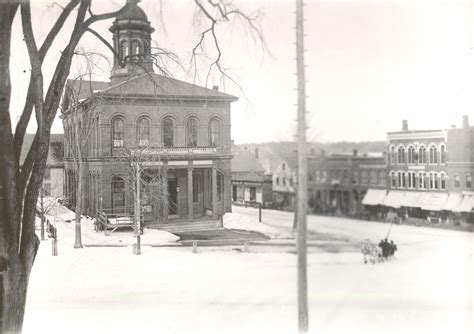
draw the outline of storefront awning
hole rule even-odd
[[[400,191],[389,191],[387,195],[384,200],[383,205],[386,206],[394,208],[400,208],[401,204],[402,201],[404,196],[404,192]]]
[[[449,194],[448,200],[446,202],[443,207],[443,210],[449,211],[453,211],[458,207],[462,200],[462,195],[460,194]]]
[[[448,194],[444,193],[434,193],[426,192],[421,194],[420,201],[420,206],[423,210],[434,211],[442,211],[448,199]]]
[[[368,189],[368,190],[362,201],[363,206],[364,205],[382,205],[386,196],[386,190],[376,189]]]
[[[405,207],[421,207],[420,200],[420,198],[422,194],[421,192],[413,191],[406,191],[401,199],[400,206]]]
[[[461,203],[452,211],[459,212],[471,212],[474,206],[474,196],[466,195],[464,195],[462,200]]]

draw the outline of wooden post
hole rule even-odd
[[[212,170],[212,214],[214,219],[217,219],[217,173],[216,168],[213,167]]]
[[[163,178],[163,215],[164,217],[163,218],[164,222],[167,222],[168,218],[169,206],[168,208],[169,203],[168,192],[168,172],[166,168],[164,168],[163,170],[162,168]]]
[[[248,253],[249,251],[249,243],[250,242],[246,241],[244,243],[244,252]]]
[[[140,255],[141,253],[141,242],[140,237],[141,239],[140,217],[141,213],[140,212],[140,182],[141,184],[140,175],[140,167],[138,161],[135,166],[136,168],[136,184],[135,207],[135,229],[134,233],[136,237],[136,244],[134,248],[134,254],[136,255]]]
[[[263,221],[262,220],[261,217],[262,219],[262,205],[260,202],[259,207],[259,222]]]
[[[197,247],[197,243],[195,240],[193,243],[193,253],[197,253],[198,251]]]
[[[298,161],[297,214],[297,262],[298,272],[297,276],[298,280],[298,324],[300,333],[307,333],[309,327],[307,281],[307,236],[306,215],[307,195],[306,190],[307,184],[306,180],[307,174],[306,143],[306,115],[305,100],[306,96],[305,91],[304,52],[304,23],[303,0],[296,0],[296,54],[297,68],[298,108]]]
[[[188,209],[189,221],[192,222],[193,220],[193,170],[192,168],[188,168]]]

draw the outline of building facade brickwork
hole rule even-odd
[[[87,214],[93,215],[98,211],[133,213],[136,198],[129,166],[136,164],[147,178],[144,182],[141,197],[141,211],[147,224],[165,224],[172,221],[192,221],[202,219],[217,219],[225,213],[231,211],[231,171],[230,104],[238,99],[215,89],[201,87],[154,73],[151,64],[150,37],[152,30],[142,10],[136,6],[115,20],[112,27],[114,46],[122,61],[115,60],[110,82],[68,80],[63,99],[63,123],[67,142],[75,143],[75,121],[90,124],[85,152],[86,178],[85,210]],[[77,175],[72,149],[66,149],[65,156],[66,180],[66,191],[72,196],[71,205],[76,202]],[[80,116],[74,116],[78,107]],[[139,29],[140,33],[127,33]]]

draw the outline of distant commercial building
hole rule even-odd
[[[402,131],[388,132],[388,166],[387,170],[388,190],[385,196],[376,196],[367,199],[367,205],[382,205],[393,210],[398,210],[399,215],[437,222],[457,223],[473,221],[474,194],[473,190],[472,177],[474,173],[474,128],[469,126],[468,117],[464,116],[462,127],[437,130],[409,130],[407,120],[402,121]]]
[[[309,206],[315,212],[342,215],[358,216],[363,209],[362,201],[371,187],[371,194],[380,191],[386,193],[386,159],[383,154],[369,155],[370,154],[359,155],[355,149],[352,154],[337,154],[327,155],[323,153],[319,155],[309,157],[308,162],[308,194]]]
[[[271,179],[270,182],[270,189],[268,189],[268,178],[265,174],[265,171],[258,159],[258,149],[255,150],[255,154],[245,149],[234,149],[233,154],[231,170],[232,172],[232,200],[233,204],[239,204],[255,206],[260,205],[267,205],[272,201],[271,196]]]

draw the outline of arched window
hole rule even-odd
[[[139,147],[145,147],[149,145],[149,141],[150,129],[149,120],[145,118],[140,118],[137,125],[137,129],[138,143]]]
[[[445,164],[446,162],[446,149],[445,145],[441,145],[440,148],[440,162],[441,164]]]
[[[166,147],[172,147],[173,145],[173,120],[168,117],[163,120],[163,145]]]
[[[140,46],[140,42],[135,40],[133,42],[132,40],[132,45],[131,54],[136,55],[142,54],[141,53]]]
[[[112,128],[113,132],[112,134],[113,140],[113,147],[123,147],[124,145],[124,123],[122,119],[120,118],[115,118],[112,124]]]
[[[438,162],[438,154],[437,147],[433,145],[431,145],[429,151],[429,164],[437,164]]]
[[[413,146],[411,144],[408,148],[408,156],[407,163],[410,164],[414,164],[415,162],[415,150]]]
[[[220,131],[219,124],[218,120],[214,119],[210,121],[209,126],[209,132],[210,146],[213,147],[217,147],[219,146],[220,136]]]
[[[114,211],[119,211],[124,209],[125,205],[125,184],[124,179],[119,176],[114,176],[112,179],[112,207]]]
[[[400,146],[398,149],[398,164],[404,164],[405,162],[405,150],[403,146]]]
[[[396,154],[395,147],[393,146],[391,146],[390,151],[390,160],[391,164],[396,164]]]
[[[197,146],[198,136],[198,127],[197,120],[194,118],[189,118],[187,121],[186,126],[186,130],[187,146],[191,147],[195,147]]]
[[[420,146],[419,149],[418,163],[421,164],[426,164],[426,147],[424,146]]]
[[[122,41],[120,45],[121,54],[123,61],[129,54],[128,45],[127,41]]]

